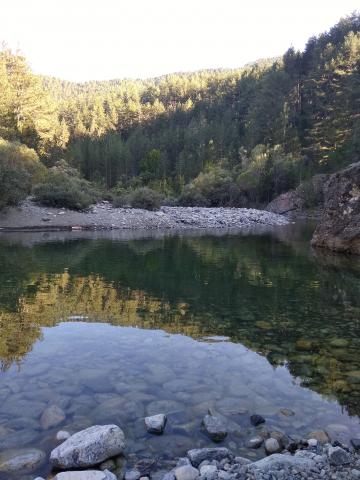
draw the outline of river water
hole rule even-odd
[[[296,437],[303,436],[316,429],[325,429],[332,439],[348,442],[351,437],[359,437],[360,391],[360,259],[310,249],[311,226],[298,225],[240,232],[211,232],[164,233],[160,232],[92,233],[31,233],[1,234],[0,246],[0,450],[34,447],[49,453],[57,444],[55,436],[59,429],[74,432],[94,424],[116,423],[125,431],[130,465],[145,456],[165,460],[183,455],[188,449],[214,445],[201,429],[201,419],[211,408],[229,420],[229,434],[222,444],[237,454],[256,459],[265,455],[263,449],[247,449],[248,440],[264,427]],[[143,416],[165,412],[169,417],[163,436],[146,434]],[[40,417],[48,405],[58,405],[67,416],[62,423],[48,429],[41,428]],[[17,473],[14,478],[28,479],[51,472],[46,461],[36,472]],[[256,428],[250,425],[249,416],[255,413],[265,416],[266,424]],[[0,473],[0,478],[13,478],[8,473]]]

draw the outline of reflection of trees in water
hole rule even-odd
[[[162,329],[195,337],[206,335],[227,335],[266,356],[272,364],[286,363],[293,376],[299,376],[303,384],[326,395],[335,396],[353,413],[360,413],[358,384],[349,373],[360,370],[358,351],[360,346],[360,305],[358,295],[360,268],[356,261],[315,252],[309,255],[297,238],[295,251],[291,247],[291,237],[286,237],[287,246],[272,237],[191,237],[167,238],[159,240],[118,243],[104,240],[41,244],[29,249],[17,246],[4,246],[0,252],[0,358],[5,369],[13,362],[20,362],[41,334],[41,327],[54,325],[75,315],[87,317],[87,321],[105,321],[113,324]],[[344,340],[335,347],[336,339]]]

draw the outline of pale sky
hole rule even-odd
[[[207,68],[236,68],[256,59],[281,55],[291,45],[302,50],[309,37],[327,30],[341,18],[359,8],[359,0],[163,0],[0,0],[0,41],[4,41],[14,48],[19,48],[26,55],[34,72],[79,81],[132,77],[146,78],[179,71],[190,71]]]

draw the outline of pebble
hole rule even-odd
[[[190,465],[183,465],[185,466],[177,467],[174,472],[176,480],[196,480],[199,476],[199,471],[195,468]]]
[[[125,480],[139,480],[141,476],[141,473],[137,470],[129,470],[125,472],[125,477],[124,475]]]
[[[262,437],[258,436],[256,437],[254,437],[249,440],[248,445],[249,448],[256,449],[258,448],[263,444],[264,440]]]
[[[265,440],[265,450],[267,454],[272,454],[280,452],[282,449],[278,440],[274,438],[270,438]]]
[[[308,442],[307,441],[309,447],[317,447],[318,443],[318,440],[314,439],[309,439]]]
[[[57,432],[56,436],[56,440],[59,441],[64,441],[68,439],[72,435],[67,431],[61,430]]]
[[[165,414],[156,414],[158,415],[149,416],[145,418],[145,423],[148,433],[157,434],[162,434],[165,428],[166,422],[167,422],[167,418]]]
[[[210,415],[206,415],[203,420],[203,425],[206,432],[209,437],[215,442],[219,442],[223,440],[227,436],[227,432],[226,427],[222,419],[216,416]]]
[[[265,419],[260,415],[255,414],[250,417],[250,421],[252,425],[257,426],[263,423],[265,423]]]

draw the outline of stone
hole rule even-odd
[[[223,440],[227,436],[227,432],[226,427],[222,420],[219,417],[211,415],[206,415],[203,420],[203,424],[205,431],[210,438],[215,442],[219,442]]]
[[[350,463],[350,454],[340,447],[336,447],[330,446],[328,450],[328,456],[330,464],[336,466],[345,465],[349,463]]]
[[[323,444],[330,443],[330,441],[331,441],[329,436],[325,430],[316,430],[312,432],[311,432],[307,435],[307,439],[316,439],[319,443]]]
[[[265,423],[265,419],[260,415],[254,414],[255,415],[251,415],[250,420],[251,424],[255,426],[257,426],[263,423]]]
[[[150,458],[143,458],[138,461],[137,461],[135,465],[135,469],[139,471],[142,477],[143,476],[149,476],[156,466],[156,459]]]
[[[258,448],[263,444],[264,440],[261,436],[257,436],[252,438],[248,441],[248,447],[253,449],[257,449]]]
[[[360,162],[357,162],[338,172],[330,176],[324,191],[325,199],[324,212],[322,218],[313,235],[311,242],[312,246],[327,248],[331,250],[356,254],[360,255]]]
[[[0,453],[0,472],[11,473],[25,472],[30,473],[35,470],[44,463],[46,457],[45,453],[41,450],[32,448],[25,448],[21,449],[16,449],[6,450]]]
[[[236,456],[234,460],[235,463],[242,466],[247,465],[248,465],[252,462],[250,460],[244,457],[238,456]]]
[[[274,438],[270,438],[265,440],[265,450],[268,455],[281,452],[282,448],[278,440]]]
[[[349,341],[345,339],[341,338],[335,338],[331,340],[330,339],[329,345],[330,345],[336,348],[345,348],[349,345]]]
[[[163,477],[162,480],[176,480],[175,477],[175,475],[173,471],[169,471],[171,472],[167,472]]]
[[[61,408],[56,405],[51,405],[44,410],[41,416],[40,421],[41,429],[46,430],[59,425],[65,420],[66,416],[64,412]]]
[[[115,469],[116,467],[116,463],[111,459],[110,459],[103,462],[99,465],[99,469],[102,470],[107,470],[111,471]]]
[[[166,415],[162,414],[156,414],[158,415],[148,416],[150,417],[145,417],[145,422],[146,428],[149,433],[158,434],[162,434],[164,430],[166,425],[167,419]]]
[[[196,467],[199,466],[202,461],[206,460],[210,461],[215,460],[220,461],[231,456],[230,452],[227,448],[223,447],[224,448],[210,448],[194,449],[187,451],[187,455],[190,460],[192,465]]]
[[[285,446],[286,448],[289,443],[289,440],[287,436],[283,433],[279,431],[271,431],[270,433],[270,437],[276,439],[279,443],[280,446],[284,448]]]
[[[352,438],[350,441],[355,450],[358,451],[360,450],[360,438]]]
[[[212,480],[216,477],[217,471],[217,467],[214,465],[204,465],[200,467],[200,473],[201,477],[207,480]]]
[[[314,438],[308,440],[308,446],[311,447],[317,447],[318,443],[318,440],[316,439],[312,439]]]
[[[125,477],[124,475],[125,480],[139,480],[141,476],[141,473],[137,470],[129,470],[125,472]]]
[[[296,413],[292,410],[287,408],[281,408],[279,411],[281,414],[287,417],[294,416],[295,414]]]
[[[174,471],[174,472],[176,480],[196,480],[199,476],[199,472],[197,469],[190,465],[183,465],[185,466],[177,467]]]
[[[290,467],[295,468],[302,472],[302,474],[309,473],[316,466],[316,462],[312,458],[308,457],[303,457],[294,455],[285,455],[277,453],[264,458],[258,461],[252,463],[247,467],[251,470],[255,470],[260,471],[263,473],[267,473],[276,470],[284,469]]]
[[[102,471],[94,470],[87,470],[85,471],[70,471],[58,473],[54,478],[54,480],[117,480],[117,478],[114,474],[107,470]]]
[[[125,448],[124,435],[123,431],[116,425],[96,425],[79,432],[73,435],[53,450],[50,455],[50,462],[54,467],[62,469],[80,468],[92,466],[100,463],[116,455],[122,454]]]
[[[292,190],[278,196],[269,203],[266,208],[267,211],[278,214],[284,214],[296,210],[301,210],[304,205],[304,201],[296,190]]]
[[[57,432],[56,437],[55,437],[57,441],[64,441],[71,437],[71,434],[67,431],[66,431],[61,430]]]

